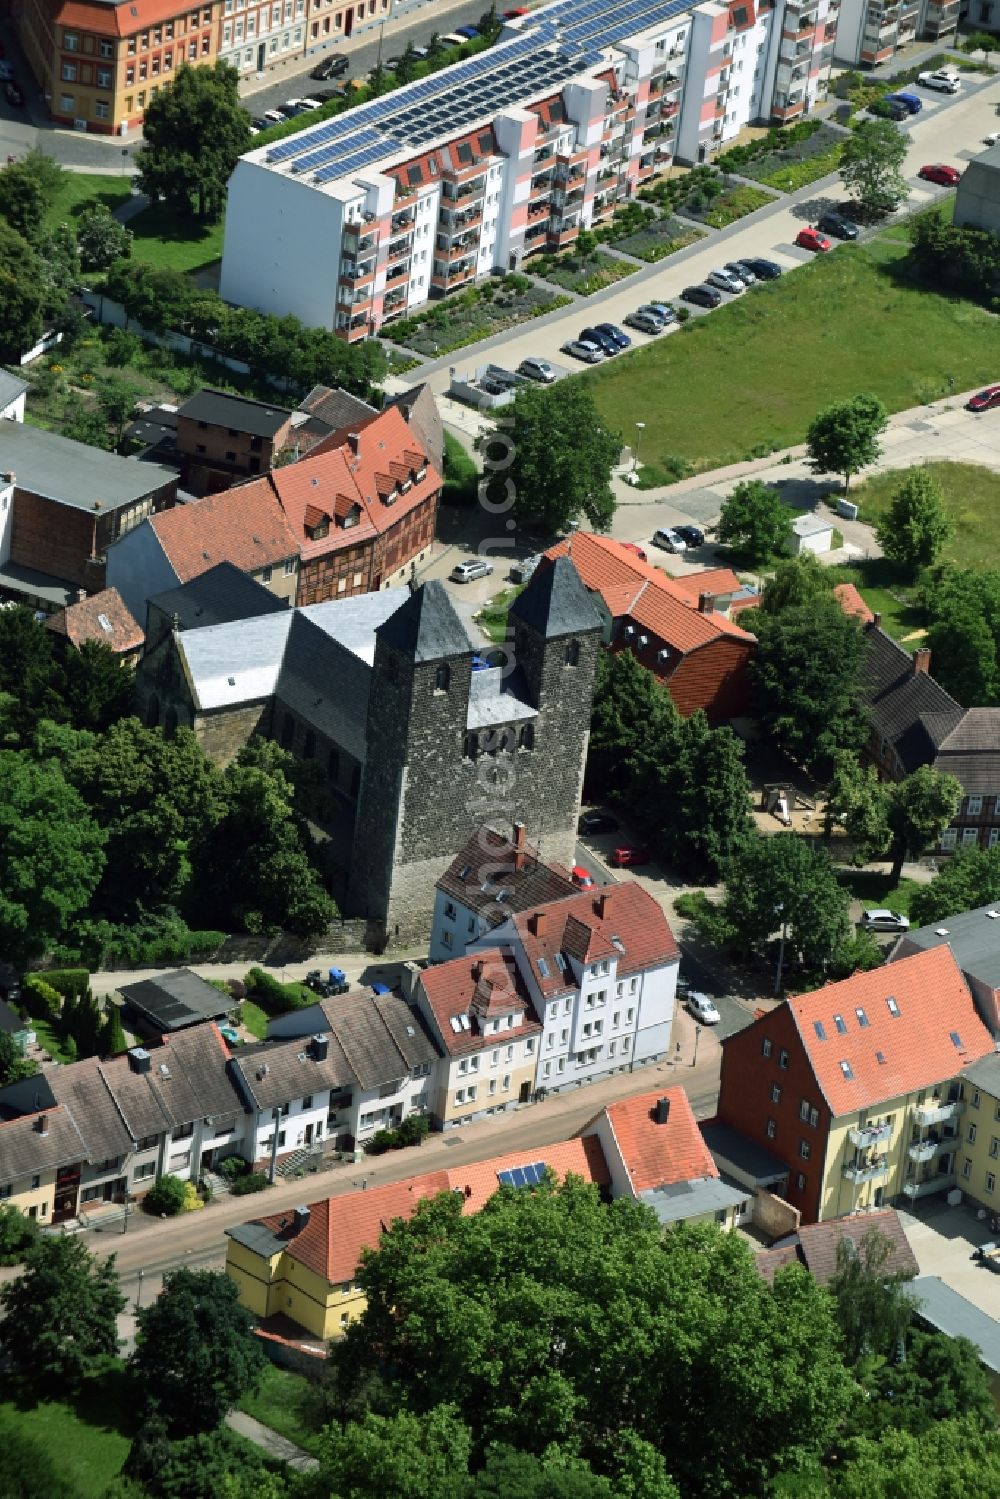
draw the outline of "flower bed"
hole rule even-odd
[[[588,296],[636,272],[636,267],[599,249],[590,254],[582,255],[572,252],[555,257],[543,256],[531,263],[531,268],[537,275],[567,291]]]
[[[443,355],[568,304],[571,298],[537,286],[525,276],[512,274],[478,287],[472,287],[428,306],[425,310],[412,317],[387,326],[382,332],[383,338],[431,358]]]

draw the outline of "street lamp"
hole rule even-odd
[[[639,450],[641,435],[646,425],[644,421],[636,421],[635,424],[637,435],[636,441],[633,452],[633,459],[632,474],[636,472],[638,466]]]
[[[781,904],[775,907],[775,914],[781,914],[782,920],[782,932],[780,941],[774,991],[776,996],[780,994],[781,990],[782,974],[785,948],[787,937],[787,918],[784,905]]]

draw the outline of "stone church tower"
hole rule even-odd
[[[353,913],[367,916],[371,944],[427,940],[438,879],[473,832],[484,822],[506,827],[519,820],[543,856],[571,865],[588,738],[594,676],[600,641],[600,620],[569,558],[540,569],[511,608],[506,664],[488,667],[477,654],[442,584],[433,581],[418,589],[377,631],[368,713],[366,758],[355,827],[348,902]]]

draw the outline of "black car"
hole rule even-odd
[[[269,130],[274,122],[268,120],[261,116],[251,117],[251,125],[259,131]]]
[[[312,79],[323,80],[333,77],[339,76],[348,71],[350,65],[348,56],[342,54],[332,54],[319,62],[309,74]]]
[[[714,309],[721,305],[723,299],[721,293],[713,288],[706,285],[696,285],[685,288],[681,295],[684,301],[710,309]]]
[[[837,239],[852,241],[857,239],[859,234],[858,226],[850,220],[837,212],[827,212],[817,220],[817,227],[823,232]]]
[[[579,336],[579,341],[593,344],[600,348],[606,356],[612,356],[618,354],[621,350],[621,344],[608,333],[604,332],[602,328],[589,327],[582,330]]]
[[[759,280],[776,280],[782,275],[782,267],[776,263],[765,258],[747,258],[745,262]]]
[[[579,820],[579,831],[584,834],[591,834],[617,831],[620,826],[618,819],[608,812],[595,812],[584,813]]]
[[[346,97],[346,90],[341,87],[334,87],[334,88],[323,90],[314,90],[310,96],[322,104],[337,99],[342,99]]]
[[[689,524],[672,527],[674,531],[684,540],[689,548],[703,546],[705,538],[703,531],[696,526]]]

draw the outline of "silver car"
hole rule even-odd
[[[569,340],[561,346],[561,351],[569,356],[586,363],[591,364],[602,362],[605,357],[604,353],[596,344],[580,340]]]
[[[728,293],[735,294],[742,293],[745,289],[745,283],[743,279],[726,268],[716,268],[705,278],[708,284]]]
[[[745,285],[750,286],[756,284],[757,278],[753,271],[742,260],[726,263],[725,269],[735,275],[744,282]]]
[[[526,358],[517,366],[517,372],[523,376],[542,383],[553,383],[556,379],[556,372],[548,361],[536,358]]]
[[[907,931],[909,927],[909,919],[904,915],[884,908],[864,910],[859,924],[864,929],[876,931],[899,933]]]
[[[688,995],[686,1003],[689,1011],[695,1019],[706,1025],[718,1024],[721,1019],[720,1012],[712,1000],[702,992],[692,992]]]
[[[482,559],[475,559],[456,564],[450,575],[451,579],[457,582],[469,582],[490,575],[494,570],[492,564]]]
[[[671,553],[684,553],[687,549],[687,545],[684,539],[675,530],[667,528],[661,528],[656,530],[652,538],[652,544]]]

